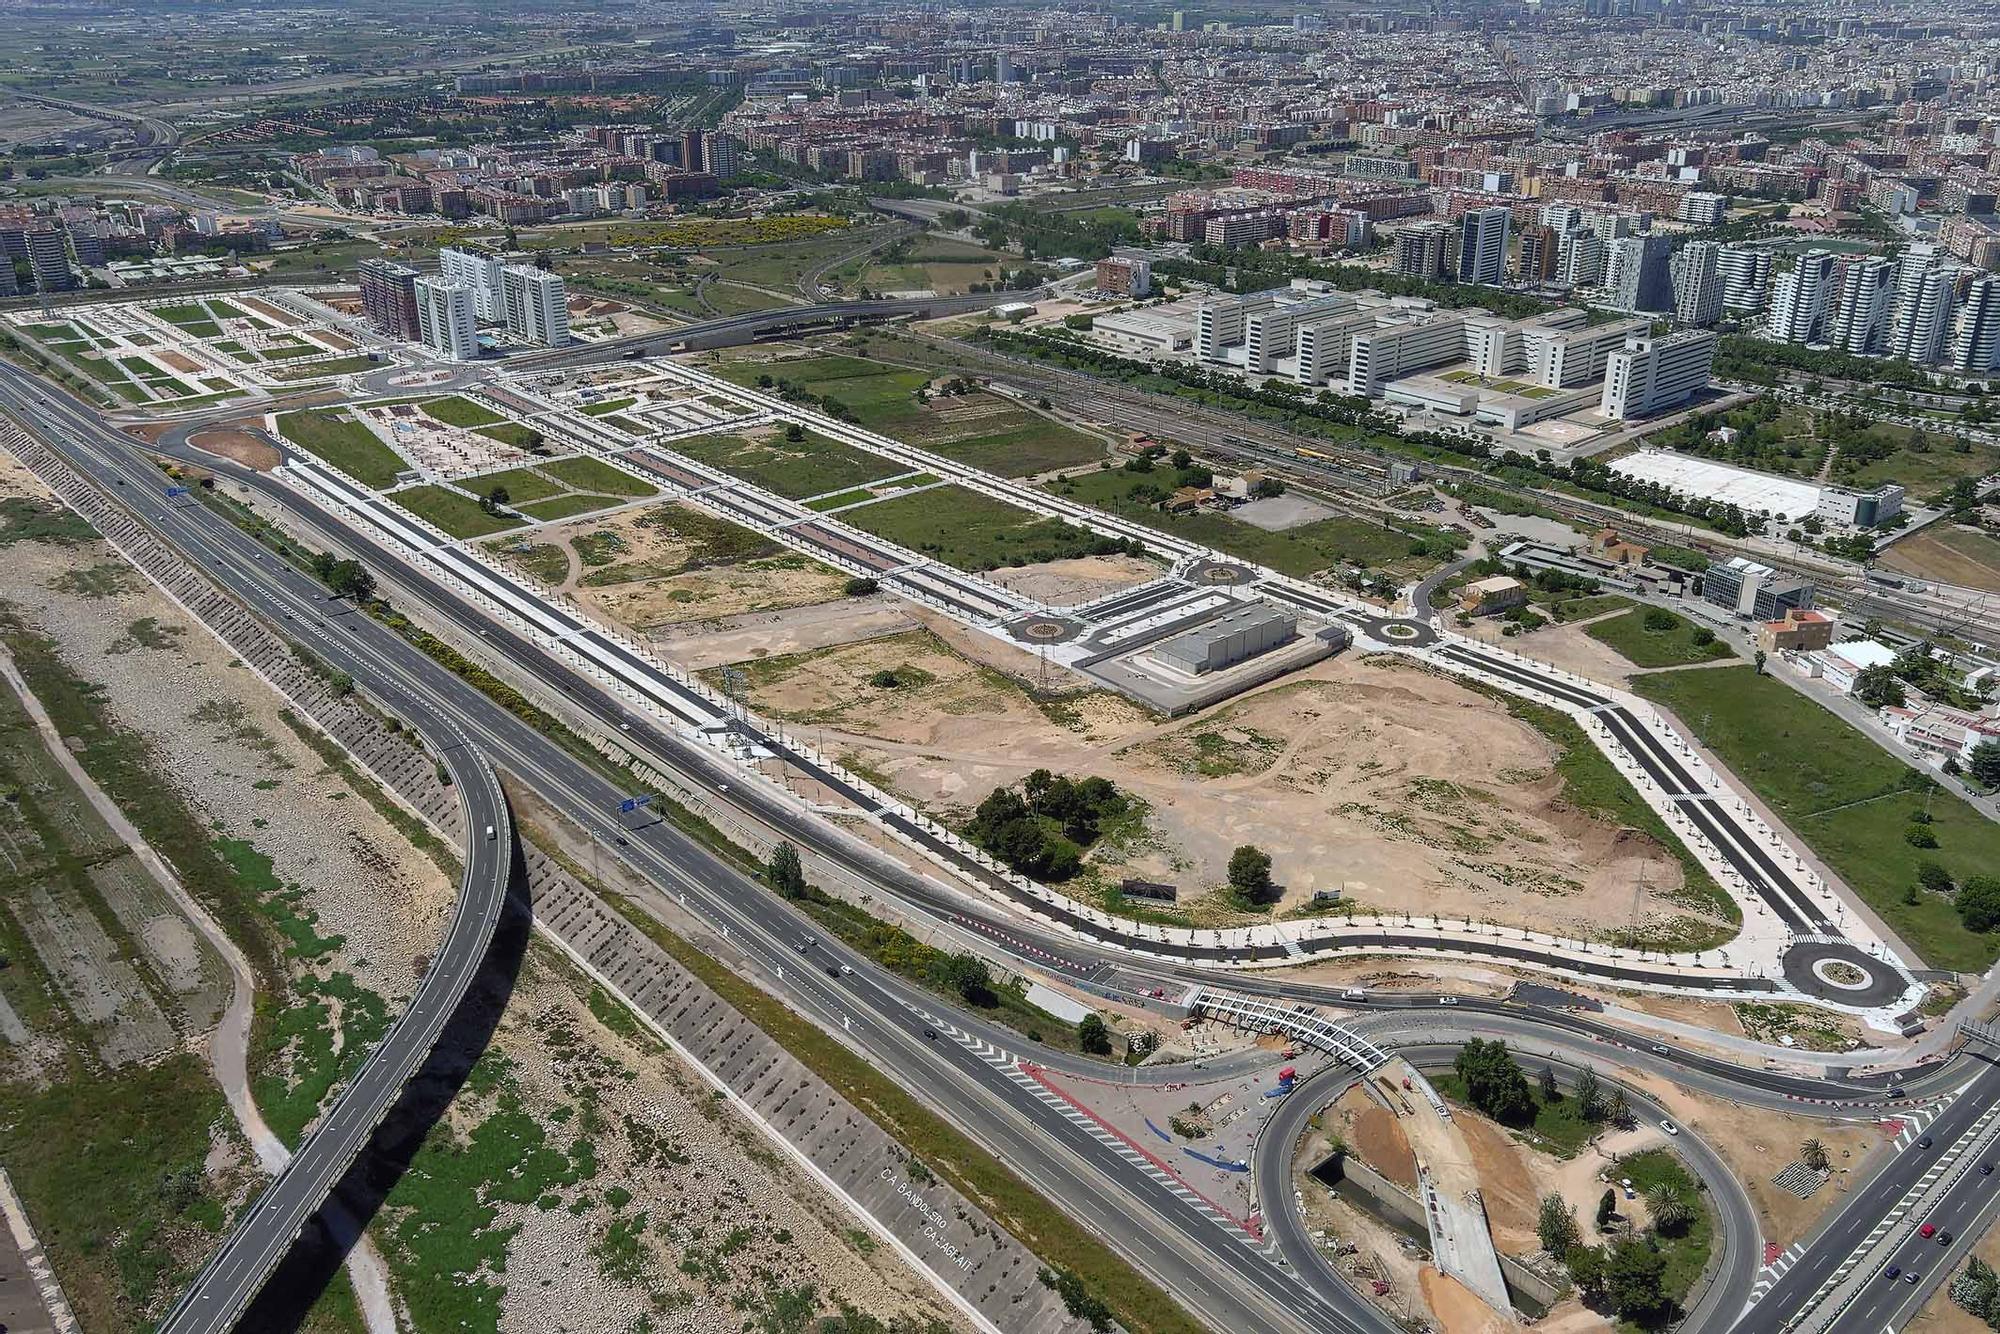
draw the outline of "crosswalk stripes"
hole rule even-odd
[[[1794,1243],[1773,1260],[1761,1268],[1750,1292],[1746,1307],[1754,1306],[1798,1260],[1807,1250],[1804,1241]]]

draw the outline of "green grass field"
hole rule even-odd
[[[510,505],[546,499],[563,493],[563,488],[538,472],[524,468],[516,468],[460,479],[459,485],[479,495],[489,494],[494,487],[504,488],[508,494]]]
[[[641,479],[596,458],[580,456],[540,465],[538,471],[580,491],[620,497],[640,498],[657,494],[657,488]]]
[[[1090,554],[1099,541],[1093,534],[954,485],[907,495],[848,511],[840,517],[858,527],[970,572]]]
[[[523,514],[541,521],[556,521],[609,508],[619,503],[616,498],[599,495],[572,493],[518,507]]]
[[[1021,477],[1104,458],[1107,448],[1100,439],[1049,420],[1023,406],[990,394],[938,399],[938,408],[917,403],[913,395],[930,380],[931,374],[838,355],[812,357],[769,364],[741,362],[720,364],[716,372],[736,383],[752,387],[761,374],[796,384],[812,394],[842,403],[862,426],[1000,476]],[[996,409],[954,421],[953,410],[964,405]]]
[[[1918,863],[1934,859],[1958,881],[2000,867],[2000,827],[1917,771],[1882,750],[1824,707],[1748,667],[1644,675],[1635,682],[1637,692],[1670,708],[1932,967],[1980,972],[2000,957],[2000,933],[1975,934],[1964,927],[1948,897],[1916,889]],[[1928,811],[1939,847],[1920,851],[1903,838],[1915,811]]]
[[[1657,1148],[1630,1155],[1619,1164],[1619,1174],[1629,1179],[1641,1198],[1660,1184],[1674,1186],[1694,1208],[1695,1219],[1678,1237],[1653,1233],[1666,1264],[1661,1286],[1677,1302],[1684,1301],[1699,1279],[1708,1262],[1714,1239],[1714,1215],[1698,1181],[1670,1149]]]
[[[522,521],[507,514],[488,514],[472,499],[440,486],[426,484],[394,492],[388,498],[416,516],[427,520],[454,537],[466,538],[484,536],[518,527]]]
[[[1059,494],[1301,578],[1345,561],[1406,574],[1422,573],[1439,563],[1429,557],[1412,557],[1410,536],[1363,518],[1339,516],[1278,532],[1270,532],[1222,514],[1205,511],[1171,515],[1158,509],[1149,495],[1172,484],[1166,473],[1134,474],[1118,468],[1062,480],[1054,488]]]
[[[454,395],[425,401],[422,405],[425,414],[447,425],[465,429],[473,429],[501,424],[503,417],[464,397]]]
[[[1725,644],[1713,639],[1704,645],[1694,642],[1695,627],[1683,618],[1674,615],[1672,628],[1657,631],[1646,628],[1647,610],[1636,608],[1623,615],[1600,621],[1585,628],[1585,633],[1614,650],[1638,667],[1645,668],[1673,667],[1719,660],[1733,655]]]
[[[283,414],[276,419],[280,435],[365,484],[377,488],[393,483],[397,474],[407,466],[406,461],[360,422],[338,410],[306,410]]]
[[[846,489],[910,470],[901,463],[837,442],[808,431],[802,441],[787,441],[777,432],[755,440],[739,435],[712,435],[674,442],[671,449],[787,498],[796,499]]]

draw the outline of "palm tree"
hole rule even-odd
[[[1829,1168],[1830,1156],[1824,1143],[1816,1138],[1807,1138],[1801,1146],[1800,1153],[1804,1165],[1813,1171],[1824,1172]]]
[[[1687,1229],[1694,1220],[1694,1209],[1685,1192],[1678,1186],[1669,1182],[1663,1182],[1651,1188],[1646,1197],[1648,1209],[1656,1229],[1665,1235],[1677,1235]]]

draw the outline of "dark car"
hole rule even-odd
[[[1917,1147],[1921,1149],[1927,1150],[1932,1148],[1934,1143],[1932,1136],[1926,1134],[1917,1141]]]
[[[1886,1270],[1886,1278],[1892,1282],[1899,1278],[1902,1272],[1900,1266],[1892,1265]]]
[[[836,978],[841,977],[841,969],[835,965],[828,965],[825,970],[828,976]]]
[[[1939,1245],[1944,1246],[1950,1245],[1953,1240],[1953,1235],[1950,1231],[1946,1230],[1938,1233],[1936,1239]]]
[[[935,1029],[926,1027],[924,1030],[924,1037],[928,1040],[934,1040],[938,1037]]]
[[[1984,1176],[1989,1176],[1993,1174],[1996,1166],[1990,1161],[1980,1163],[1980,1173]]]

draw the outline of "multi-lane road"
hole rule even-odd
[[[1017,1036],[962,1015],[952,1018],[965,1040],[937,1041],[923,1036],[941,1001],[832,942],[821,945],[854,971],[836,980],[797,965],[797,943],[814,924],[668,823],[633,832],[618,820],[623,791],[599,769],[531,727],[372,619],[326,602],[318,585],[197,501],[168,502],[159,473],[89,411],[9,368],[0,368],[0,403],[32,423],[67,462],[108,489],[159,497],[157,509],[141,503],[139,513],[220,584],[243,597],[327,662],[349,671],[366,690],[455,719],[468,741],[656,885],[708,921],[727,928],[751,967],[788,1001],[846,1041],[1077,1218],[1214,1327],[1320,1331],[1329,1334],[1388,1329],[1387,1320],[1348,1289],[1320,1292],[1270,1263],[1236,1230],[1220,1223],[1028,1092],[978,1046],[1019,1047]],[[557,688],[600,717],[607,732],[629,726],[635,744],[665,754],[677,739],[597,698],[594,684],[576,675]],[[386,552],[339,528],[329,516],[294,510],[360,552],[387,584],[421,588],[425,584]],[[468,626],[489,626],[481,612],[459,604],[450,610]],[[442,610],[452,599],[433,590],[430,601]],[[724,769],[709,782],[727,786]]]
[[[327,604],[314,581],[279,564],[240,531],[196,503],[168,504],[157,472],[89,410],[11,368],[0,369],[0,402],[38,426],[66,459],[108,488],[161,499],[138,512],[215,578],[383,697],[412,714],[428,708],[458,720],[470,740],[585,828],[622,847],[617,856],[714,923],[728,926],[751,964],[796,1005],[850,1041],[1158,1279],[1201,1317],[1223,1327],[1330,1329],[1381,1328],[1384,1318],[1342,1285],[1276,1269],[1230,1232],[1024,1092],[973,1044],[1019,1045],[1014,1036],[953,1015],[952,1028],[970,1041],[934,1041],[922,1037],[925,1019],[943,1008],[935,998],[831,945],[856,972],[836,982],[785,966],[809,924],[667,825],[634,836],[616,822],[617,788],[598,770],[524,724],[375,622]],[[716,757],[601,698],[594,683],[403,565],[397,556],[281,487],[204,457],[224,477],[263,488],[332,544],[361,555],[391,587],[420,591],[430,610],[469,634],[487,636],[555,694],[608,732],[625,727],[637,747],[709,788],[751,803],[753,816],[840,860],[853,860],[852,848],[815,835],[816,821],[750,790]],[[1881,1096],[1881,1081],[1814,1083],[1671,1052],[1661,1061],[1706,1073],[1734,1090],[1778,1097]],[[1000,939],[1066,946],[1077,966],[1184,979],[1202,976],[1195,968],[1130,958],[996,915]],[[928,889],[915,906],[962,922],[968,903],[904,873],[902,883]],[[1247,978],[1245,988],[1307,1000],[1336,1000],[1329,990]],[[1532,1030],[1542,1025],[1588,1029],[1592,1021],[1555,1010],[1510,1016]],[[863,861],[858,868],[873,877],[883,864]],[[1812,1092],[1788,1091],[1788,1079]]]

